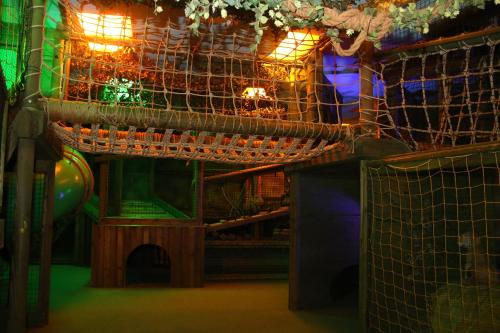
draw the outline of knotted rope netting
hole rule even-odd
[[[414,149],[420,150],[500,140],[499,120],[500,116],[500,29],[489,29],[492,33],[470,39],[444,44],[435,43],[425,48],[412,48],[381,58],[378,79],[384,83],[383,99],[374,122],[382,134],[394,137],[405,142]]]
[[[246,23],[231,19],[211,19],[199,28],[199,36],[193,35],[182,12],[171,10],[153,17],[149,7],[138,5],[127,7],[118,15],[103,14],[88,5],[77,8],[65,0],[53,1],[51,10],[46,10],[41,83],[42,100],[55,133],[68,145],[86,152],[207,160],[234,163],[284,163],[308,159],[353,141],[361,135],[373,135],[377,133],[404,141],[414,150],[498,140],[500,136],[498,122],[499,70],[498,29],[479,38],[386,55],[378,58],[380,65],[340,56],[333,51],[331,40],[318,31],[292,31],[266,35],[254,51],[254,30]],[[355,96],[347,96],[344,92],[354,87],[358,90]],[[333,57],[333,61],[325,61],[326,56]]]
[[[284,36],[269,38],[253,51],[254,38],[248,26],[237,22],[212,22],[201,28],[199,37],[192,35],[184,17],[177,12],[153,17],[147,7],[135,6],[121,16],[86,12],[71,6],[67,1],[59,1],[59,15],[47,12],[45,20],[58,28],[45,32],[44,51],[55,50],[56,61],[44,59],[42,63],[42,83],[50,79],[51,87],[42,91],[44,104],[55,132],[66,144],[87,152],[195,159],[242,163],[263,163],[288,162],[307,159],[333,147],[341,140],[352,136],[352,127],[341,124],[341,108],[344,103],[334,97],[324,98],[322,90],[326,87],[335,89],[336,83],[324,82],[320,47],[324,46],[318,33],[310,32],[290,32]]]

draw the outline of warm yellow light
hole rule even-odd
[[[80,13],[79,16],[82,27],[86,36],[90,36],[109,39],[124,39],[133,37],[131,20],[132,18],[118,15],[106,15],[90,13]]]
[[[308,32],[289,31],[286,38],[280,42],[278,46],[268,57],[274,60],[283,61],[294,61],[299,60],[305,56],[313,49],[320,38],[320,35],[315,34]]]
[[[79,16],[81,25],[85,36],[91,37],[108,41],[129,39],[133,37],[131,18],[129,17],[117,15],[106,15],[90,13],[80,13]],[[89,47],[93,50],[100,52],[115,52],[122,48],[121,46],[111,45],[107,43],[101,43],[89,42]]]
[[[117,45],[103,44],[91,42],[89,42],[89,48],[94,51],[99,52],[115,52],[121,49],[122,47]]]
[[[262,98],[267,98],[266,92],[264,88],[250,87],[248,87],[243,91],[242,96],[245,98],[257,98],[255,97]]]

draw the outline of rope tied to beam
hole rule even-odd
[[[320,23],[327,27],[331,27],[348,28],[360,32],[349,48],[343,49],[339,42],[332,40],[332,44],[336,52],[341,56],[350,56],[357,52],[361,45],[369,36],[373,36],[373,39],[380,40],[389,30],[393,22],[389,16],[387,11],[383,10],[379,11],[374,17],[354,8],[341,12],[334,8],[324,8],[324,15]],[[308,18],[314,9],[311,5],[302,5],[299,9],[295,4],[293,0],[288,0],[284,3],[284,7],[288,10],[295,16],[301,18]]]

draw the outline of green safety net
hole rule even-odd
[[[22,57],[24,52],[23,34],[23,30],[25,7],[25,2],[22,0],[1,0],[0,5],[0,62],[6,82],[6,87],[12,97],[15,84],[19,83],[23,67]]]
[[[45,22],[45,38],[50,40],[50,41],[59,45],[59,48],[50,47],[47,43],[43,47],[43,63],[47,63],[52,70],[48,70],[47,68],[42,68],[41,72],[40,89],[44,96],[48,96],[57,97],[57,93],[56,91],[59,85],[59,77],[53,74],[61,70],[61,61],[59,61],[59,50],[64,47],[64,41],[63,37],[64,31],[62,23],[63,23],[63,19],[61,13],[58,2],[54,0],[46,0],[46,11],[48,19]]]
[[[30,236],[31,237],[30,246],[30,255],[27,298],[28,316],[38,313],[39,276],[40,264],[42,222],[45,185],[45,178],[43,174],[37,174],[34,176],[32,206],[32,220]],[[6,230],[6,247],[12,252],[12,238],[14,230],[16,187],[16,178],[13,176],[7,178]],[[3,258],[0,262],[0,306],[6,306],[8,301],[10,264]]]
[[[26,51],[29,40],[25,24],[26,20],[26,4],[24,0],[0,0],[0,61],[5,79],[8,92],[11,99],[15,98],[16,86],[22,82],[23,73],[25,69]],[[50,16],[50,20],[47,20],[45,24],[46,38],[53,40],[61,40],[62,28],[61,30],[63,20],[57,1],[51,0],[46,1],[47,12]],[[40,90],[46,95],[52,95],[53,88],[56,84],[51,71],[46,70],[42,70],[42,79],[40,82]],[[53,48],[45,46],[43,52],[43,62],[51,64],[55,70],[59,65],[57,51]]]

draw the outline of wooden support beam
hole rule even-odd
[[[361,161],[360,180],[360,205],[361,209],[360,226],[360,246],[359,269],[359,290],[358,295],[359,320],[361,324],[361,332],[364,333],[368,332],[368,288],[368,235],[368,197],[367,168],[366,161]]]
[[[360,122],[363,134],[369,134],[372,136],[376,136],[376,125],[374,124],[376,115],[374,111],[375,107],[373,96],[373,57],[374,47],[372,42],[364,42],[358,51],[359,53],[360,66],[359,70],[360,74],[360,97]]]
[[[318,48],[313,52],[312,52],[306,63],[306,71],[307,77],[306,81],[307,103],[306,108],[305,117],[304,121],[316,123],[320,120],[319,116],[320,112],[320,107],[321,99],[318,95],[318,89],[317,85],[322,83],[323,72],[321,72],[323,59],[322,53]]]
[[[5,227],[5,220],[1,218],[0,219],[0,249],[2,249],[5,245],[5,237],[4,233]]]
[[[25,23],[28,28],[29,50],[25,76],[24,92],[20,110],[13,121],[8,156],[13,152],[13,148],[17,147],[16,176],[16,204],[13,235],[13,248],[10,279],[9,310],[7,333],[25,333],[27,321],[27,297],[29,266],[30,242],[30,234],[32,215],[32,209],[33,183],[36,143],[34,139],[46,130],[46,113],[38,106],[41,56],[43,49],[42,45],[44,24],[45,6],[45,0],[32,0],[27,2],[28,16],[29,20]]]
[[[3,107],[0,103],[0,110],[2,110],[1,118],[0,141],[0,211],[2,211],[3,205],[3,197],[4,181],[5,159],[6,144],[7,134],[7,124],[8,108],[8,104],[6,100],[5,101]],[[0,219],[0,249],[4,248],[4,241],[5,220]],[[4,86],[1,83],[0,88]],[[1,75],[1,67],[0,69],[0,77]],[[2,97],[0,93],[0,99]],[[5,99],[7,96],[5,93]]]
[[[107,216],[108,203],[108,199],[109,173],[109,162],[100,164],[99,181],[99,214],[100,218]]]
[[[404,53],[406,57],[409,52],[425,51],[427,53],[438,51],[449,48],[456,48],[461,42],[472,40],[479,40],[488,36],[495,40],[500,38],[500,26],[495,26],[483,30],[465,33],[450,37],[441,38],[429,41],[421,42],[381,51],[375,53],[375,58],[378,60],[384,58],[397,58]],[[469,43],[470,45],[474,43]]]
[[[198,221],[200,225],[203,224],[203,205],[204,183],[205,183],[204,178],[204,170],[205,166],[204,162],[199,161],[195,161],[195,175],[194,173],[195,181],[195,186],[194,195],[195,201],[193,205],[193,217]]]
[[[35,140],[26,138],[19,138],[17,145],[16,186],[16,202],[15,217],[13,235],[13,248],[10,279],[9,310],[9,315],[7,329],[7,333],[24,333],[26,328],[27,308],[27,297],[29,265],[30,239],[30,234],[32,215],[32,201],[34,168],[35,146]]]
[[[299,229],[298,222],[298,218],[300,214],[299,207],[300,198],[301,194],[299,190],[300,188],[300,175],[297,171],[291,174],[290,181],[290,219],[289,226],[290,230],[289,247],[289,293],[288,306],[289,310],[299,310],[298,298],[299,288],[299,278],[300,264],[299,260],[300,254],[300,244],[298,244],[299,238],[297,234]]]
[[[52,253],[53,219],[55,175],[55,161],[37,161],[36,166],[37,172],[43,173],[45,176],[45,185],[44,194],[41,239],[41,247],[39,275],[39,284],[37,324],[42,325],[48,324],[49,312],[50,278],[51,261]]]
[[[284,165],[280,164],[273,164],[251,168],[216,175],[212,176],[205,177],[204,180],[205,183],[220,181],[226,181],[229,179],[233,179],[245,178],[252,175],[257,174],[268,172],[275,172],[280,171],[284,169]]]
[[[113,124],[123,126],[135,126],[139,128],[151,127],[152,128],[200,131],[247,135],[257,135],[283,137],[310,138],[329,140],[341,139],[345,134],[340,125],[336,124],[306,123],[299,121],[246,117],[239,117],[217,114],[155,109],[150,109],[142,107],[137,107],[73,101],[61,101],[57,98],[44,100],[48,109],[51,121],[65,121],[75,124]]]
[[[491,142],[485,142],[481,143],[464,145],[465,146],[448,147],[444,149],[430,151],[418,152],[414,152],[405,154],[395,155],[388,157],[384,159],[384,163],[400,163],[416,161],[423,160],[428,160],[451,156],[459,156],[476,153],[488,151],[495,151],[500,149],[500,142],[496,141]]]
[[[352,143],[354,145],[348,149],[343,149],[337,150],[333,149],[319,156],[306,161],[287,165],[284,172],[290,172],[309,169],[326,167],[337,164],[342,163],[357,161],[364,159],[371,160],[377,160],[382,159],[387,156],[406,153],[410,152],[410,149],[402,142],[392,139],[382,138],[378,139],[373,137],[360,137]]]
[[[300,121],[301,115],[301,111],[302,107],[300,103],[301,99],[300,100],[301,92],[301,87],[302,83],[297,80],[289,78],[289,82],[283,83],[288,86],[282,91],[284,96],[280,96],[282,100],[287,100],[287,120],[294,121]],[[298,72],[300,71],[299,67],[294,66],[291,70]]]
[[[0,210],[2,209],[3,199],[4,177],[5,164],[6,152],[6,146],[7,134],[8,104],[6,100],[2,108],[1,120],[0,139]]]
[[[108,187],[108,194],[109,214],[113,216],[120,216],[121,212],[124,174],[123,173],[124,159],[119,159],[109,163],[108,164],[111,171],[109,174],[109,180],[110,184]],[[154,163],[154,161],[151,162]]]
[[[207,226],[207,231],[215,231],[227,229],[255,223],[280,217],[289,215],[289,207],[282,207],[278,209],[270,212],[262,212],[262,213],[250,216],[218,223],[214,223]]]

